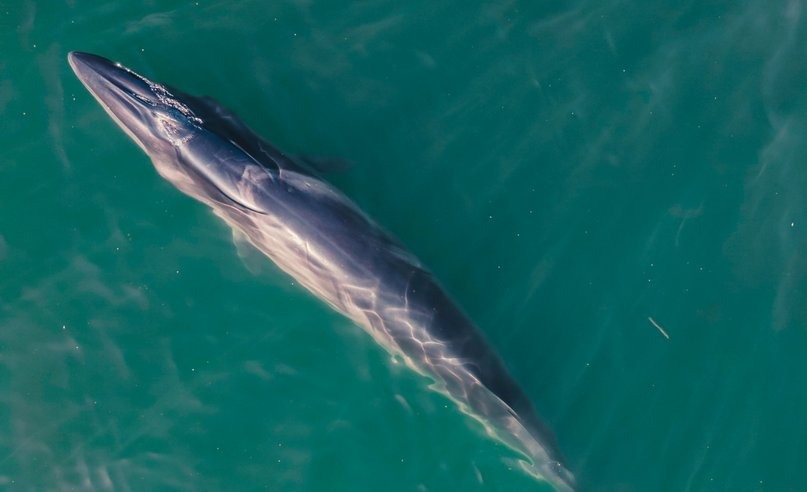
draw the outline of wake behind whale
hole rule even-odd
[[[159,174],[184,193],[209,206],[225,222],[313,294],[362,327],[383,347],[405,360],[414,370],[435,380],[435,386],[483,424],[490,434],[524,454],[523,469],[562,490],[573,490],[574,478],[562,463],[551,434],[538,418],[530,401],[508,373],[504,365],[471,322],[418,260],[337,190],[319,177],[304,163],[290,158],[253,133],[234,115],[207,98],[195,98],[153,82],[127,68],[95,55],[73,52],[67,58],[78,78],[124,131],[147,153]]]

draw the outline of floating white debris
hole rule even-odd
[[[652,317],[648,317],[648,319],[653,326],[658,329],[663,336],[667,339],[669,340],[670,338],[668,334],[664,329],[664,328],[657,323]]]

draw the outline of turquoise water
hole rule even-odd
[[[807,444],[805,375],[807,343],[807,84],[805,2],[632,3],[615,1],[466,3],[402,2],[154,2],[95,4],[0,1],[0,487],[10,490],[79,490],[480,491],[547,490],[511,465],[517,455],[492,439],[422,378],[394,362],[370,338],[255,256],[239,257],[227,226],[160,178],[141,151],[120,131],[74,77],[64,58],[69,50],[95,51],[157,80],[216,98],[288,152],[338,157],[352,165],[328,178],[420,256],[483,330],[555,433],[570,468],[583,491],[712,490],[802,490]]]

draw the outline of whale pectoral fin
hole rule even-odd
[[[232,238],[237,254],[245,268],[252,274],[257,275],[264,273],[268,269],[269,265],[265,257],[251,242],[245,233],[233,227],[232,232]]]

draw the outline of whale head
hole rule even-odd
[[[185,193],[207,203],[211,197],[226,198],[232,203],[253,211],[262,209],[254,200],[252,182],[266,175],[266,165],[261,166],[243,149],[257,146],[248,140],[250,134],[239,132],[241,123],[228,115],[220,115],[214,101],[190,96],[179,91],[154,82],[120,64],[96,55],[79,52],[69,52],[68,61],[78,78],[111,117],[149,156],[159,174]]]
[[[119,64],[97,55],[73,51],[69,53],[68,60],[77,77],[119,126],[148,154],[153,158],[159,158],[163,155],[171,153],[197,135],[201,129],[202,120],[196,116],[190,107],[163,85],[155,83]]]

